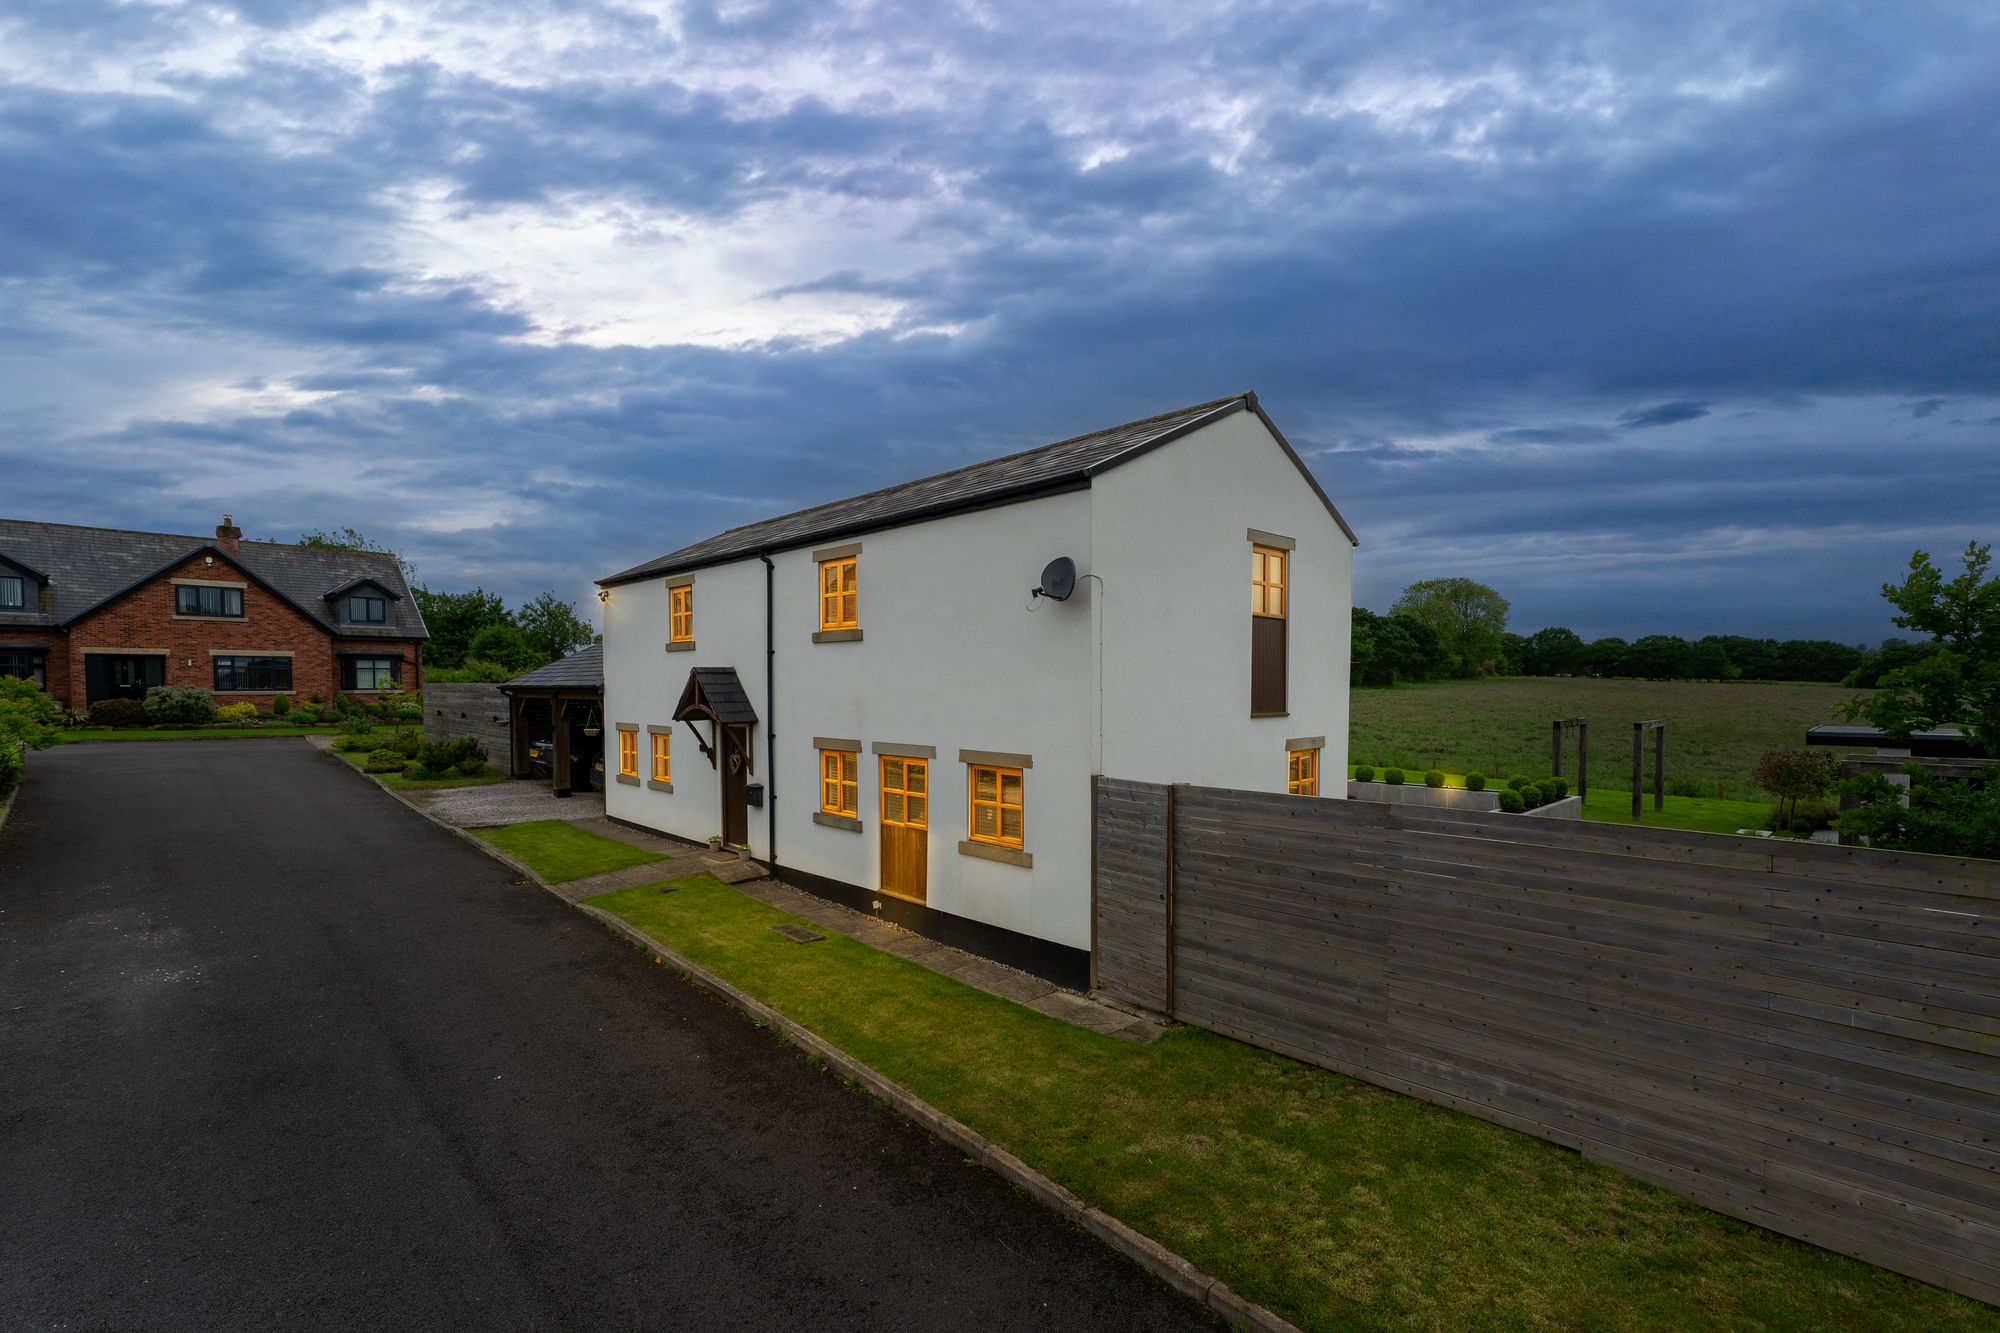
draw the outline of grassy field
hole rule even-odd
[[[1142,1047],[1065,1024],[837,934],[803,948],[770,929],[792,918],[700,874],[680,880],[673,895],[644,886],[591,900],[793,1018],[1077,1192],[1307,1330],[1389,1328],[2000,1330],[2000,1312],[1718,1215],[1531,1137],[1194,1029],[1177,1029]]]
[[[159,729],[149,728],[83,728],[62,732],[58,743],[192,740],[241,739],[264,737],[292,737],[335,733],[338,727],[330,726],[292,727]]]
[[[526,864],[553,884],[665,859],[661,855],[579,829],[562,820],[542,820],[475,830],[478,837]]]
[[[1458,772],[1547,774],[1550,767],[1550,723],[1557,718],[1585,717],[1591,724],[1592,789],[1630,791],[1631,723],[1658,718],[1667,720],[1667,779],[1670,794],[1678,779],[1698,783],[1703,798],[1769,802],[1752,779],[1757,759],[1765,749],[1803,746],[1806,727],[1832,720],[1833,710],[1857,692],[1837,686],[1813,684],[1662,682],[1584,678],[1508,678],[1352,690],[1349,762],[1401,766],[1419,773],[1432,766]],[[1565,769],[1574,780],[1574,740]],[[1651,740],[1645,762],[1650,783]]]

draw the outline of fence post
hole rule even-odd
[[[1562,776],[1563,742],[1564,723],[1560,720],[1552,722],[1552,763],[1550,771],[1552,776],[1558,777]]]
[[[1580,721],[1578,730],[1579,740],[1578,793],[1580,801],[1587,798],[1588,774],[1587,760],[1589,727],[1588,720]]]
[[[1639,822],[1643,816],[1643,751],[1644,723],[1636,721],[1633,725],[1632,756],[1632,815],[1634,822]]]
[[[1175,899],[1176,787],[1170,783],[1166,788],[1164,885],[1165,889],[1165,1000],[1167,1017],[1173,1020],[1176,1016],[1175,961],[1176,944]]]
[[[1667,730],[1665,723],[1661,722],[1655,730],[1654,777],[1655,784],[1654,807],[1656,812],[1664,810],[1664,759],[1666,746]]]

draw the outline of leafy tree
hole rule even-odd
[[[398,553],[371,540],[350,526],[335,530],[317,529],[301,534],[297,544],[302,546],[388,555],[392,557],[403,575],[406,583],[414,583],[416,567]]]
[[[1541,676],[1574,674],[1583,668],[1586,657],[1586,644],[1575,632],[1563,627],[1546,627],[1527,636],[1519,667],[1524,674]]]
[[[0,675],[0,747],[24,745],[31,749],[44,749],[56,743],[59,737],[62,706],[31,679]]]
[[[515,674],[546,664],[549,659],[532,646],[519,626],[507,621],[487,625],[474,636],[468,650],[468,659],[494,661]]]
[[[579,615],[572,603],[560,599],[552,592],[543,592],[520,609],[515,618],[526,638],[528,645],[547,660],[555,660],[593,642],[595,635],[589,623]]]
[[[1903,790],[1878,773],[1867,773],[1839,784],[1842,795],[1857,802],[1834,819],[1834,826],[1844,835],[1866,837],[1872,846],[1945,855],[2000,858],[2000,782],[1950,779],[1934,776],[1916,764],[1904,770],[1912,777],[1907,808],[1902,803]]]
[[[1616,677],[1630,674],[1628,662],[1630,646],[1624,639],[1613,636],[1593,641],[1586,650],[1585,667],[1593,674],[1604,677]]]
[[[1513,675],[1526,674],[1522,666],[1527,657],[1528,641],[1525,637],[1511,632],[1502,634],[1500,654],[1496,669],[1500,674]]]
[[[1392,615],[1405,615],[1429,628],[1438,639],[1446,672],[1464,678],[1486,673],[1501,657],[1509,603],[1495,589],[1470,579],[1454,577],[1419,581],[1408,586],[1392,608]]]
[[[1695,679],[1720,681],[1734,679],[1740,676],[1741,672],[1732,662],[1721,645],[1710,638],[1705,638],[1690,646],[1690,672]]]
[[[1888,672],[1917,664],[1941,649],[1942,645],[1933,640],[1918,642],[1892,637],[1884,640],[1876,651],[1867,655],[1863,660],[1841,683],[1850,688],[1875,689]]]
[[[1862,718],[1899,741],[1913,732],[1946,724],[1960,724],[1974,742],[1990,750],[2000,746],[2000,579],[1987,578],[1991,548],[1970,542],[1961,558],[1962,572],[1948,581],[1924,550],[1913,553],[1908,574],[1902,584],[1884,584],[1882,595],[1898,609],[1894,624],[1929,635],[1941,646],[1920,661],[1885,672],[1876,695],[1850,702],[1843,710],[1848,719]]]
[[[476,587],[468,592],[435,592],[419,584],[410,589],[431,636],[424,650],[426,664],[444,668],[456,668],[464,664],[474,637],[487,626],[513,624],[513,619],[501,598]]]
[[[1777,749],[1763,752],[1756,773],[1757,785],[1779,798],[1778,828],[1789,828],[1800,800],[1822,798],[1840,779],[1841,758],[1835,754],[1798,749]]]
[[[1632,644],[1626,658],[1629,673],[1635,676],[1656,680],[1684,679],[1692,675],[1694,647],[1684,639],[1670,635],[1647,635]]]

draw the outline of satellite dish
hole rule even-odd
[[[1047,564],[1042,572],[1040,586],[1033,590],[1033,595],[1061,602],[1068,599],[1075,589],[1077,574],[1074,560],[1068,557],[1058,557]]]

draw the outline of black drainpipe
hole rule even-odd
[[[774,871],[778,866],[776,835],[776,748],[774,675],[775,667],[774,611],[773,601],[774,565],[767,552],[759,551],[759,557],[766,569],[766,632],[767,642],[766,687],[767,774],[766,778],[767,842],[771,865]]]

